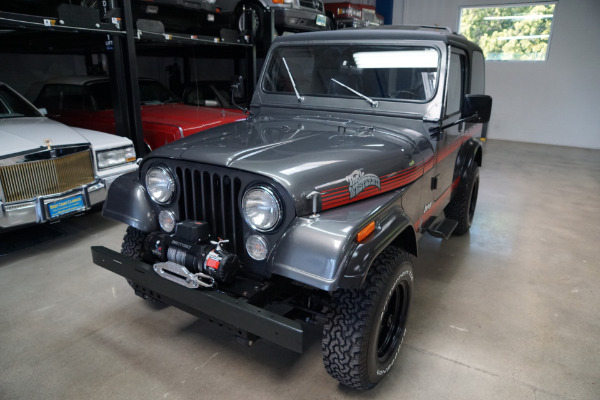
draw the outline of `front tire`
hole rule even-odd
[[[147,235],[146,233],[131,226],[128,226],[125,235],[124,234],[121,250],[121,254],[137,259],[141,259],[144,251],[144,242]],[[128,279],[126,280],[135,293],[144,299],[149,301],[148,303],[153,309],[162,309],[168,306],[159,300],[146,295],[136,282]]]
[[[363,287],[359,289],[338,290],[334,295],[333,310],[328,314],[323,333],[322,349],[324,366],[328,373],[342,384],[355,389],[364,390],[373,388],[388,374],[395,362],[403,340],[412,291],[413,277],[412,266],[409,255],[406,251],[389,246],[373,262]]]
[[[121,250],[121,254],[134,258],[138,259],[142,259],[143,246],[146,235],[145,233],[131,226],[128,226],[125,235],[124,234]]]

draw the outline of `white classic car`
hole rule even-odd
[[[44,117],[44,109],[38,110],[22,96],[5,84],[0,83],[0,231],[31,224],[57,220],[72,214],[83,212],[104,201],[109,187],[118,176],[137,169],[136,156],[132,142],[126,138],[90,130],[70,127]]]

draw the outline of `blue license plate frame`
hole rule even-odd
[[[47,208],[50,219],[59,217],[63,215],[85,210],[85,203],[81,194],[78,194],[47,203]]]

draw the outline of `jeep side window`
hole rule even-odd
[[[450,116],[456,113],[460,112],[462,101],[464,94],[465,56],[460,54],[452,53],[451,56],[448,76],[447,93],[446,116]]]
[[[485,64],[484,57],[482,53],[475,50],[472,54],[472,70],[470,94],[485,94]]]

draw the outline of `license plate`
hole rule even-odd
[[[326,26],[327,21],[327,17],[324,15],[317,15],[316,20],[316,25],[319,26]]]
[[[82,210],[85,210],[85,206],[82,195],[77,195],[58,200],[47,204],[50,218],[55,218],[62,215]]]

